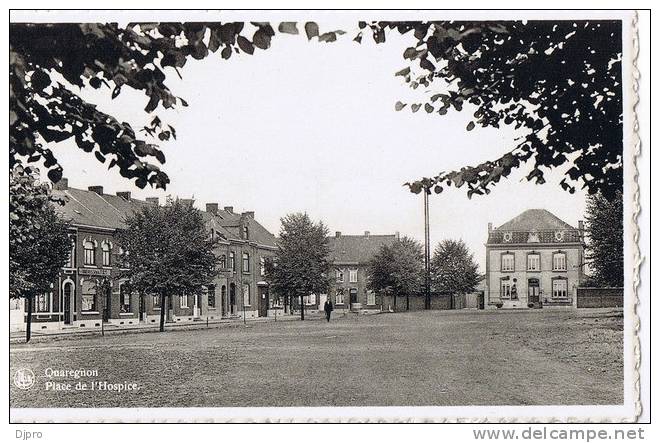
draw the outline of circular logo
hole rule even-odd
[[[31,388],[34,384],[36,379],[35,375],[31,369],[27,368],[21,368],[16,371],[13,378],[15,386],[21,389],[26,390]]]

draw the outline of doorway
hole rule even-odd
[[[65,282],[63,288],[63,307],[64,319],[63,317],[64,324],[68,325],[72,324],[72,311],[73,299],[72,301],[73,295],[73,284],[70,282]]]
[[[529,278],[528,281],[528,303],[538,303],[540,298],[540,288],[539,279],[535,278]]]
[[[236,310],[236,287],[234,283],[231,283],[229,289],[229,293],[230,313],[231,315],[235,314]]]
[[[268,292],[268,288],[264,286],[258,286],[258,317],[267,317],[268,313],[269,301]]]

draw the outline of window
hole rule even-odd
[[[221,269],[226,269],[227,267],[227,258],[225,254],[222,254],[220,257],[219,261],[219,265]]]
[[[266,259],[263,257],[261,257],[260,260],[260,274],[261,276],[265,276],[266,272]]]
[[[248,226],[244,226],[243,229],[243,233],[244,237],[243,238],[247,240],[248,238],[249,240],[249,228]]]
[[[506,253],[501,255],[501,271],[514,271],[515,267],[515,261],[514,254],[508,253]]]
[[[242,272],[245,273],[249,273],[250,271],[250,261],[249,254],[247,253],[243,253],[242,256]]]
[[[500,294],[500,298],[503,299],[510,299],[511,297],[511,281],[507,279],[508,280],[501,280]]]
[[[95,263],[95,245],[93,241],[87,240],[86,240],[83,245],[84,251],[84,264],[87,265],[94,265]]]
[[[531,254],[527,254],[527,270],[530,271],[540,271],[540,255],[535,253]]]
[[[560,253],[555,253],[553,256],[553,270],[558,271],[565,271],[567,268],[566,258],[566,254],[564,253],[558,252]]]
[[[125,283],[120,285],[120,313],[131,313],[131,289],[129,283]]]
[[[235,262],[235,252],[233,251],[232,250],[229,254],[229,268],[233,271],[237,270],[236,269]]]
[[[349,270],[349,282],[352,283],[356,283],[358,280],[358,273],[357,269],[353,269]]]
[[[160,309],[160,298],[158,295],[154,295],[152,296],[152,300],[153,308],[156,309]]]
[[[243,294],[244,306],[250,306],[250,288],[249,284],[244,284],[243,287]]]
[[[207,289],[207,303],[209,308],[215,308],[216,306],[216,300],[215,287],[214,285],[210,285]]]
[[[344,304],[344,288],[338,288],[336,292],[335,303],[338,304]]]
[[[552,299],[563,299],[567,298],[567,279],[554,279],[552,283]]]
[[[188,308],[188,298],[187,294],[185,294],[179,296],[180,306],[182,308]]]
[[[304,296],[303,298],[306,305],[312,305],[316,304],[316,294],[311,294],[307,296]]]
[[[110,243],[106,242],[102,242],[102,265],[105,266],[111,266],[111,247]]]
[[[75,266],[75,251],[76,253],[75,246],[75,240],[72,240],[71,244],[71,248],[69,254],[65,267],[70,268],[74,268]]]
[[[96,282],[89,280],[85,280],[82,284],[81,289],[81,293],[82,311],[92,312],[97,311],[96,300]]]
[[[376,303],[375,296],[375,292],[371,290],[368,290],[367,293],[367,305],[375,305]]]
[[[36,296],[35,303],[35,312],[50,312],[50,307],[51,293],[43,293]]]
[[[341,283],[345,282],[344,281],[344,275],[343,270],[339,269],[337,269],[335,270],[336,274],[336,282]]]

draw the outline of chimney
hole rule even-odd
[[[68,188],[68,179],[64,177],[62,177],[58,182],[53,184],[53,189],[56,190],[67,190]]]
[[[218,211],[218,203],[206,203],[206,212],[216,215]]]
[[[492,222],[489,222],[488,225],[488,232],[490,233],[492,230]]]
[[[245,216],[254,219],[254,211],[247,211],[242,213],[242,216]]]
[[[342,234],[341,233],[340,231],[336,231],[335,233],[335,237],[338,238],[340,238]]]
[[[584,242],[584,224],[582,220],[579,220],[578,223],[578,235],[580,239],[580,240]]]
[[[115,194],[119,197],[120,197],[125,200],[130,201],[131,199],[131,192],[127,191],[123,192],[118,192]]]
[[[145,199],[148,204],[155,205],[159,205],[159,198],[157,197],[148,197]]]
[[[396,230],[395,235],[396,240],[400,240],[400,233],[401,232],[397,231]]]
[[[180,198],[178,199],[181,203],[192,206],[193,205],[195,200],[194,199]]]
[[[90,191],[94,192],[99,195],[103,195],[103,186],[100,186],[96,185],[98,186],[90,186],[88,187],[88,191]]]
[[[370,231],[364,231],[364,235],[365,237],[369,237],[370,235]]]
[[[225,206],[224,209],[224,211],[229,212],[227,213],[233,214],[233,206]]]

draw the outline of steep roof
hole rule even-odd
[[[55,204],[55,209],[63,218],[76,224],[115,229],[125,228],[125,218],[148,203],[135,199],[127,200],[119,196],[106,194],[100,195],[95,192],[73,188],[68,188],[63,190],[53,190],[52,195],[65,201],[65,205]]]
[[[500,231],[531,231],[554,230],[574,230],[574,227],[563,221],[550,212],[544,209],[529,209],[500,226],[494,229]]]
[[[74,224],[113,229],[121,229],[125,227],[125,219],[134,212],[139,210],[145,205],[151,204],[144,201],[132,198],[128,200],[119,196],[107,194],[100,195],[95,192],[68,187],[62,190],[58,189],[52,189],[53,196],[64,201],[64,205],[54,204],[55,210],[60,216]],[[276,247],[275,236],[251,217],[222,210],[218,210],[216,214],[205,211],[201,211],[205,222],[209,228],[228,239],[237,240],[241,239],[240,230],[241,223],[248,223],[250,241],[256,242],[262,245]]]
[[[340,262],[349,262],[366,263],[376,254],[382,245],[389,245],[396,241],[397,235],[342,235],[339,236],[329,237],[330,254],[329,255],[331,261]]]

